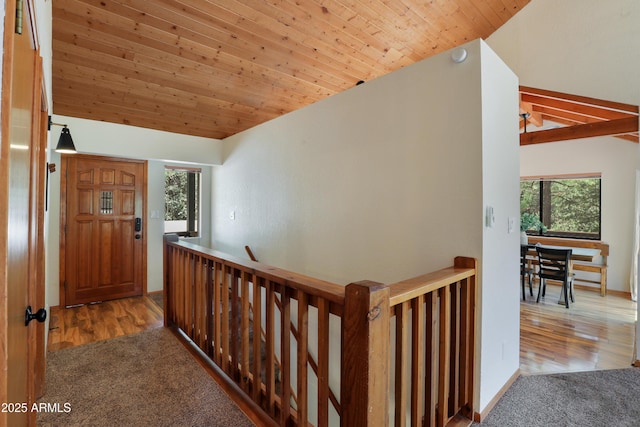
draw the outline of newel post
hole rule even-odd
[[[346,285],[342,329],[341,426],[388,426],[389,408],[390,330],[390,315],[389,288],[383,284],[367,281],[363,281]]]
[[[163,238],[163,263],[164,267],[163,276],[164,280],[163,289],[164,325],[165,327],[169,326],[169,321],[173,307],[170,307],[170,280],[172,272],[172,266],[170,260],[170,251],[168,243],[179,241],[179,236],[176,234],[165,234]]]

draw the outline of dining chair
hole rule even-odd
[[[532,280],[534,272],[534,269],[530,267],[527,259],[528,245],[521,245],[520,256],[521,277],[522,297],[523,301],[526,300],[525,287],[525,277],[527,277],[530,291],[530,295],[533,296],[532,285]]]
[[[539,302],[541,293],[544,297],[546,289],[546,280],[549,279],[558,281],[562,283],[560,304],[563,296],[566,308],[569,308],[569,296],[574,303],[573,290],[573,280],[574,276],[571,270],[571,259],[572,249],[558,249],[538,246],[536,247],[539,264],[539,269],[538,274],[540,279],[540,283],[538,291],[537,302]]]

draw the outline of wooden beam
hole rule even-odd
[[[592,137],[610,135],[614,136],[617,135],[638,132],[638,116],[613,120],[579,125],[520,134],[520,145],[527,145]]]
[[[530,94],[537,95],[549,98],[554,98],[565,101],[595,106],[610,110],[619,110],[634,114],[638,114],[639,110],[639,106],[635,105],[603,100],[589,97],[568,94],[547,90],[533,88],[525,86],[520,86],[519,90],[521,94]]]

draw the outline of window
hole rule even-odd
[[[593,176],[563,178],[559,177],[528,178],[521,180],[520,206],[521,215],[528,214],[533,215],[541,220],[546,230],[533,229],[527,230],[528,234],[538,234],[547,236],[592,239],[599,240],[601,236],[601,177]]]
[[[198,236],[199,230],[200,188],[200,170],[196,169],[180,169],[168,167],[165,170],[165,233],[174,233],[184,236],[194,237]]]

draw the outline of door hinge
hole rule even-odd
[[[23,0],[18,0],[16,1],[15,24],[15,33],[19,35],[23,34],[22,33],[23,25]]]
[[[67,289],[67,284],[66,279],[63,283],[63,285],[66,292]]]

